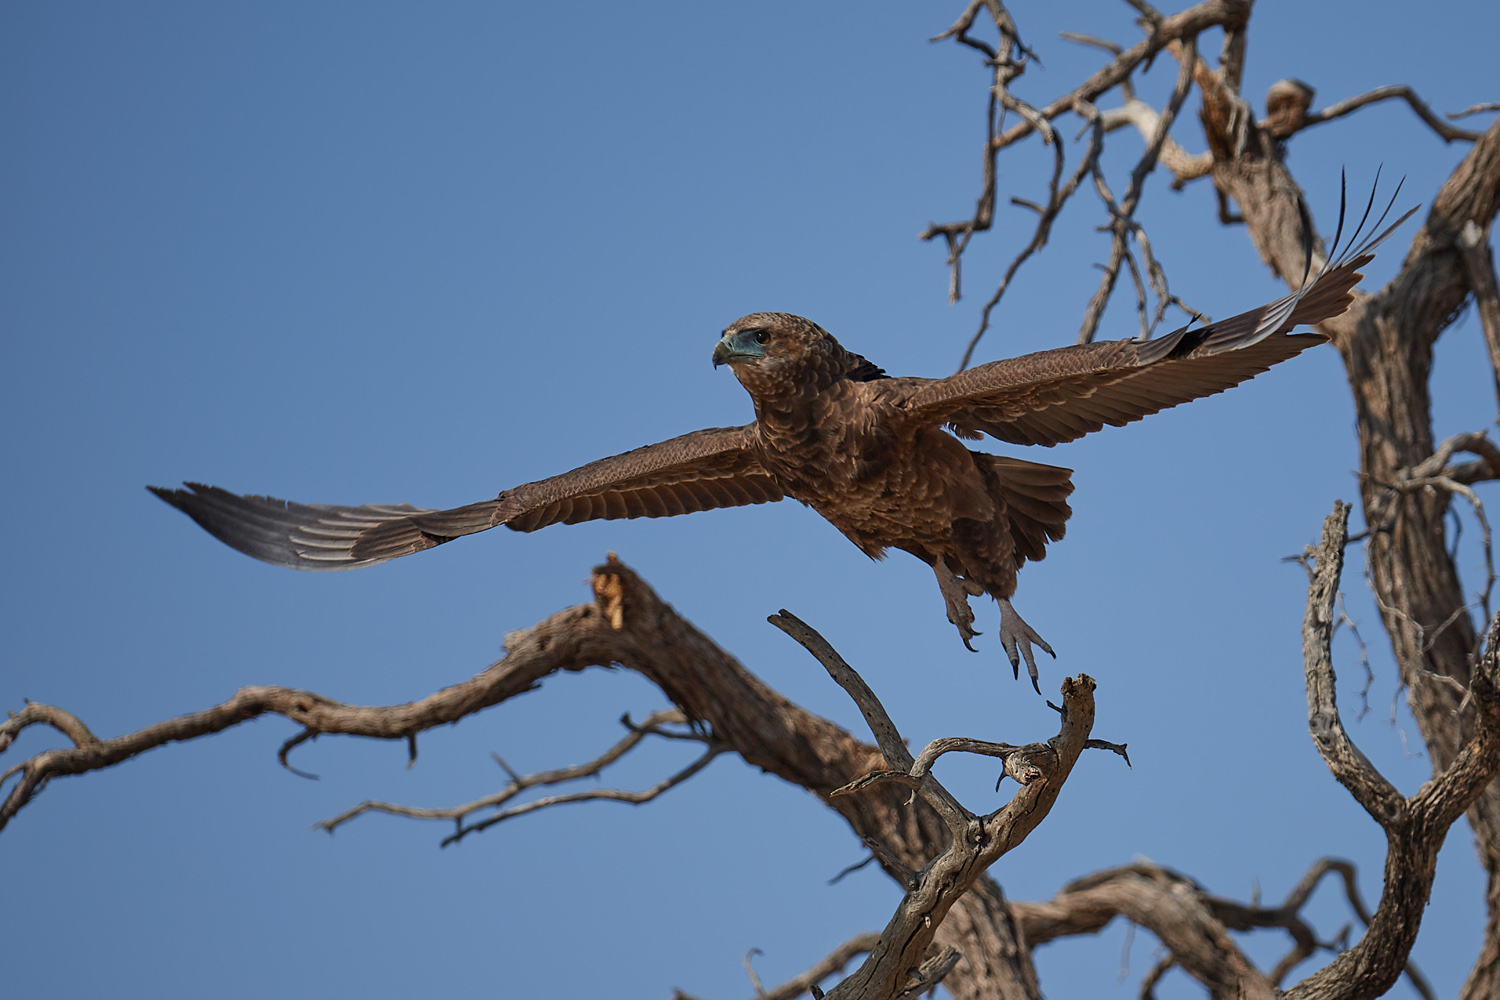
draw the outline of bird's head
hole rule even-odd
[[[845,350],[832,335],[808,319],[787,313],[755,313],[740,318],[725,329],[713,352],[714,365],[728,364],[739,381],[758,401],[819,390],[839,379],[867,380],[884,374],[861,357]]]

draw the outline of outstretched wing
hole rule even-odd
[[[503,524],[515,530],[530,531],[552,524],[601,519],[669,516],[710,509],[782,500],[782,491],[760,465],[752,448],[754,424],[741,427],[704,429],[584,465],[569,472],[502,492],[494,499],[446,510],[421,509],[406,504],[349,506],[305,505],[263,496],[234,494],[216,487],[186,482],[187,489],[147,488],[188,515],[212,535],[241,552],[273,564],[303,570],[340,570],[372,565]]]
[[[1287,334],[1297,324],[1313,324],[1344,313],[1352,301],[1352,289],[1363,277],[1357,270],[1374,258],[1374,249],[1414,211],[1415,207],[1386,229],[1358,244],[1358,231],[1346,251],[1330,260],[1317,277],[1291,294],[1253,310],[1197,329],[1183,328],[1151,341],[1132,340],[1071,346],[982,365],[946,378],[913,384],[906,406],[918,419],[948,424],[958,435],[976,439],[982,433],[1010,443],[1049,446],[1073,440],[1108,425],[1119,426],[1167,408],[1233,387],[1325,339],[1321,334]]]

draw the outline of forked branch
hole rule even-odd
[[[1113,60],[1078,86],[1043,105],[1026,102],[1011,87],[1035,54],[1021,46],[1015,23],[999,0],[974,0],[956,24],[933,40],[952,38],[985,54],[994,74],[989,90],[981,191],[971,219],[927,226],[920,239],[945,238],[950,272],[950,301],[958,300],[961,259],[973,235],[993,227],[997,200],[997,159],[999,152],[1036,133],[1052,148],[1054,163],[1046,200],[1009,199],[1014,204],[1033,209],[1039,215],[1030,240],[1009,263],[985,307],[959,367],[968,367],[978,342],[992,326],[992,314],[1023,264],[1047,243],[1051,229],[1085,168],[1092,172],[1107,209],[1111,246],[1099,287],[1086,309],[1077,342],[1091,341],[1123,270],[1128,268],[1135,286],[1143,336],[1149,336],[1171,303],[1197,314],[1166,291],[1165,273],[1155,262],[1135,214],[1144,178],[1161,162],[1174,173],[1173,188],[1210,174],[1220,162],[1264,155],[1280,156],[1281,144],[1301,130],[1337,119],[1379,101],[1402,98],[1443,141],[1476,141],[1482,134],[1443,122],[1409,86],[1382,87],[1313,113],[1313,89],[1297,80],[1281,80],[1266,94],[1266,117],[1257,122],[1240,91],[1249,3],[1209,1],[1168,17],[1143,0],[1128,0],[1139,12],[1148,37],[1129,48],[1079,32],[1065,32],[1063,38],[1107,50]],[[1060,185],[1064,153],[1055,120],[1070,111],[1111,129],[1133,124],[1147,141],[1124,196],[1116,203],[1098,167],[1100,142],[1093,138],[1072,184]],[[1191,80],[1203,91],[1211,151],[1188,154],[1169,134]],[[1178,61],[1180,80],[1160,113],[1136,97],[1131,76],[1150,65],[1164,48]],[[1224,30],[1224,44],[1217,72],[1197,55],[1197,37],[1210,27]],[[977,40],[971,35],[980,10],[988,10],[999,38],[998,48]],[[1140,267],[1128,245],[1130,238],[1139,242],[1157,304],[1151,320]],[[1230,192],[1219,184],[1220,216],[1224,222],[1246,221],[1230,210]],[[1121,107],[1095,112],[1099,99],[1118,86],[1125,99]],[[1475,291],[1482,308],[1494,298],[1492,327],[1500,331],[1500,298],[1486,297],[1478,283]],[[1491,347],[1500,360],[1500,333],[1496,332]],[[1451,118],[1491,108],[1480,104]],[[1494,273],[1475,260],[1476,274]],[[1019,120],[1007,126],[1008,111]]]
[[[1251,995],[1280,984],[1291,969],[1319,951],[1337,953],[1347,947],[1348,926],[1330,939],[1321,940],[1304,919],[1301,912],[1325,875],[1339,876],[1352,912],[1364,926],[1372,919],[1359,893],[1353,864],[1327,857],[1314,863],[1280,905],[1272,906],[1241,902],[1212,894],[1186,876],[1146,861],[1097,872],[1068,884],[1056,896],[1044,902],[1014,902],[1013,909],[1033,947],[1062,937],[1096,933],[1116,917],[1123,917],[1153,933],[1167,950],[1155,978],[1176,967],[1216,995]],[[1271,928],[1285,930],[1294,945],[1263,978],[1228,933]],[[1434,1000],[1429,984],[1410,963],[1405,970],[1415,989],[1428,1000]],[[1236,982],[1235,973],[1247,978]]]
[[[338,826],[371,811],[412,818],[454,821],[456,830],[441,842],[443,847],[506,820],[556,806],[593,801],[612,801],[638,805],[651,801],[697,774],[729,747],[703,733],[664,726],[683,726],[687,721],[678,709],[655,711],[638,727],[626,716],[620,721],[630,732],[608,750],[591,761],[569,767],[523,775],[513,770],[497,753],[494,761],[511,777],[509,783],[497,792],[458,806],[437,808],[421,808],[369,800],[314,826],[332,833]],[[634,749],[648,736],[702,743],[705,750],[690,764],[646,789],[632,791],[610,788],[590,788],[582,791],[544,796],[514,805],[506,805],[530,788],[552,786],[596,776]],[[481,811],[492,811],[482,819],[471,821],[470,817]]]
[[[1094,711],[1092,679],[1084,675],[1063,681],[1062,728],[1058,735],[1026,757],[1025,784],[1009,803],[987,816],[978,816],[961,806],[927,769],[942,749],[913,760],[884,709],[854,672],[817,633],[784,611],[771,620],[809,648],[856,701],[877,734],[886,758],[899,767],[879,770],[834,792],[834,796],[858,794],[894,777],[913,789],[946,819],[952,836],[945,850],[909,878],[903,900],[861,968],[827,994],[830,998],[885,998],[923,991],[935,984],[939,971],[957,961],[958,955],[933,957],[927,953],[945,915],[992,863],[1019,844],[1045,818],[1079,755],[1088,746]],[[996,745],[957,740],[950,748],[989,753]]]
[[[957,23],[933,40],[952,38],[984,53],[994,73],[988,97],[987,136],[983,152],[981,190],[974,216],[963,221],[929,225],[919,238],[928,241],[943,236],[948,250],[951,301],[958,299],[961,258],[973,235],[993,225],[996,200],[996,159],[1000,151],[1036,132],[1053,148],[1054,165],[1045,202],[1011,199],[1015,204],[1034,209],[1039,217],[1029,242],[1011,262],[981,316],[981,321],[959,368],[966,367],[990,323],[989,318],[1021,266],[1047,242],[1052,225],[1082,178],[1092,172],[1098,180],[1098,132],[1068,184],[1062,184],[1063,162],[1062,140],[1052,123],[1063,114],[1091,109],[1100,96],[1120,85],[1131,98],[1130,77],[1135,70],[1150,63],[1165,46],[1185,44],[1192,51],[1197,35],[1212,27],[1222,27],[1233,38],[1248,19],[1250,4],[1244,0],[1208,0],[1178,14],[1166,17],[1137,2],[1149,25],[1148,38],[1125,50],[1091,36],[1069,35],[1070,39],[1110,50],[1115,58],[1079,86],[1039,108],[1014,94],[1011,85],[1035,56],[1021,44],[1013,19],[999,0],[970,3]],[[1138,265],[1122,251],[1122,242],[1129,234],[1141,238],[1132,216],[1139,196],[1128,194],[1122,212],[1112,215],[1109,227],[1116,234],[1105,282],[1111,290],[1122,265],[1128,265],[1140,288]],[[1132,193],[1166,148],[1170,157],[1181,152],[1167,136],[1186,89],[1179,84],[1167,112],[1156,120],[1157,132],[1132,177]],[[988,10],[999,38],[997,47],[976,41],[970,33],[980,10]],[[1170,299],[1156,268],[1147,267],[1160,299],[1156,323]],[[1098,317],[1085,322],[1083,340],[1088,340]],[[1144,291],[1139,292],[1140,312],[1147,312]],[[1019,121],[1007,127],[1005,114],[1012,112]],[[1183,61],[1184,68],[1193,65],[1196,59]],[[1102,312],[1102,303],[1090,312]]]
[[[1342,117],[1368,105],[1391,99],[1404,99],[1421,120],[1446,142],[1461,141],[1476,141],[1482,133],[1455,127],[1442,120],[1429,107],[1408,85],[1394,85],[1379,88],[1363,94],[1348,98],[1320,111],[1306,115],[1304,128],[1323,123]],[[1449,117],[1460,117],[1463,113]]]
[[[1339,719],[1330,643],[1336,616],[1335,603],[1347,537],[1348,505],[1338,502],[1324,524],[1308,598],[1303,635],[1310,732],[1328,768],[1385,831],[1388,844],[1385,884],[1381,899],[1362,939],[1321,970],[1294,986],[1286,995],[1299,998],[1374,997],[1386,991],[1401,974],[1417,934],[1434,877],[1437,854],[1449,828],[1477,798],[1500,769],[1500,615],[1492,624],[1487,649],[1473,672],[1468,695],[1476,713],[1474,734],[1449,766],[1410,797],[1403,797],[1353,744]]]

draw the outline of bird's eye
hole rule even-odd
[[[757,344],[764,345],[770,341],[770,333],[764,329],[758,329],[753,332],[753,337]]]

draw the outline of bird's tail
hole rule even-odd
[[[1004,505],[1013,542],[1017,568],[1025,561],[1039,561],[1044,558],[1046,544],[1064,538],[1066,522],[1073,513],[1067,499],[1074,489],[1070,469],[971,451],[976,464],[985,475],[987,486],[992,495]]]

